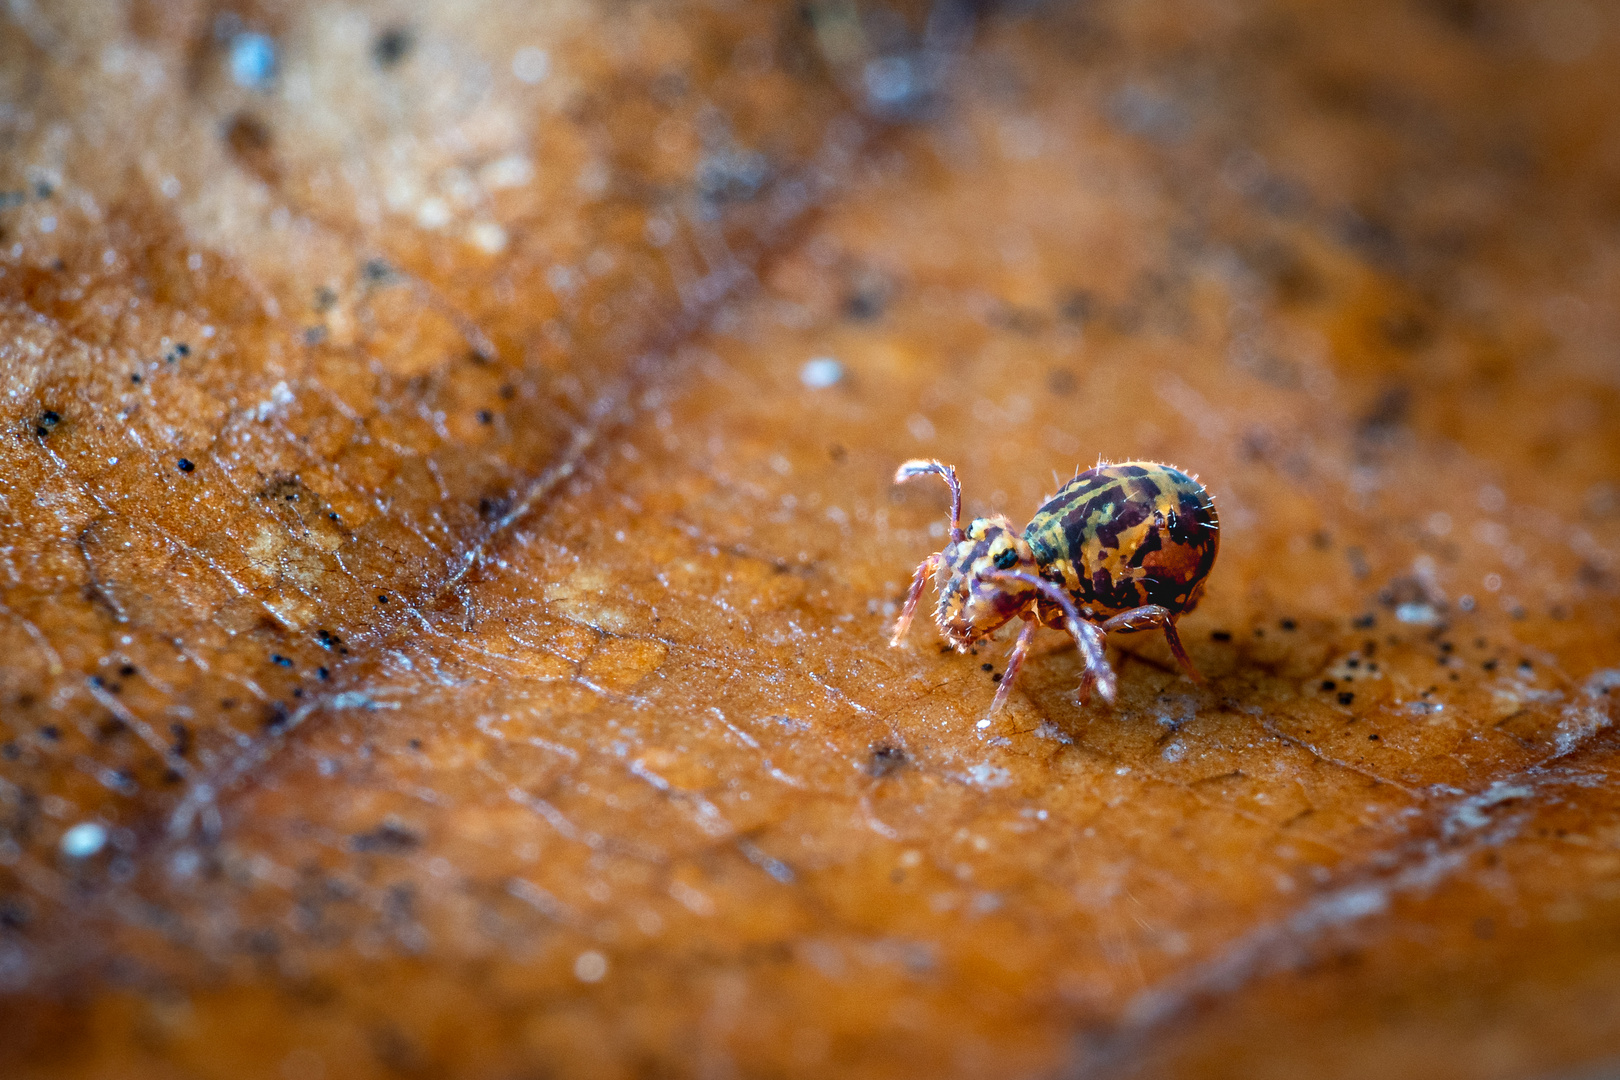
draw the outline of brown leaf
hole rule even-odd
[[[956,7],[658,5],[393,9],[16,6],[0,48],[6,102],[0,186],[0,636],[0,1060],[16,1075],[965,1075],[1534,1075],[1615,1050],[1614,573],[1620,525],[1602,496],[1620,464],[1612,261],[1599,239],[1614,225],[1612,26],[1575,35],[1546,12],[1381,4],[1356,11],[1093,5],[988,15],[970,46]],[[968,512],[1026,516],[1096,456],[1174,461],[1217,493],[1223,538],[1206,600],[1180,627],[1209,688],[1188,683],[1152,634],[1112,638],[1119,699],[1082,704],[1076,652],[1044,634],[1002,712],[986,717],[1007,643],[949,654],[922,619],[899,650],[886,642],[914,565],[944,543],[944,488],[889,483],[900,460],[938,456],[961,469]]]

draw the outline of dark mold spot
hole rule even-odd
[[[180,458],[177,462],[177,468],[184,473],[191,473],[195,468],[194,463],[186,458]]]

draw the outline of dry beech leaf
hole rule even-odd
[[[1041,6],[987,13],[968,42],[963,6],[720,4],[390,6],[12,5],[0,41],[0,411],[0,995],[0,1061],[13,1076],[1296,1076],[1506,1077],[1554,1074],[1620,1053],[1620,806],[1615,796],[1620,435],[1613,72],[1620,26],[1602,7],[1390,3],[1336,14],[1308,5]],[[960,467],[970,511],[1026,516],[1078,463],[1147,456],[1197,471],[1221,501],[1222,547],[1205,602],[1181,627],[1209,687],[1186,682],[1151,635],[1114,639],[1119,701],[1081,704],[1074,651],[1044,635],[1004,710],[981,727],[1009,641],[949,655],[923,622],[897,651],[886,640],[913,566],[943,542],[944,489],[889,484],[898,461],[923,454]]]

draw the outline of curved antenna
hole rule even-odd
[[[1022,582],[1033,587],[1062,610],[1070,633],[1085,658],[1088,677],[1095,679],[1099,693],[1105,701],[1112,702],[1115,696],[1114,674],[1106,661],[1101,631],[1083,619],[1070,597],[1063,589],[1040,577],[1020,571],[1010,570],[996,570],[986,576],[990,579],[1008,579]]]
[[[913,459],[905,462],[898,469],[893,480],[897,485],[915,477],[931,473],[940,475],[951,489],[952,497],[950,534],[952,542],[961,542],[965,537],[960,525],[961,497],[960,485],[953,467],[935,460],[921,459]]]

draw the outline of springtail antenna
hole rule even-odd
[[[960,523],[961,501],[961,488],[953,467],[935,460],[913,459],[902,464],[897,470],[894,480],[896,484],[903,483],[914,477],[931,473],[940,475],[950,488],[952,496],[950,535],[952,542],[960,542],[965,538]]]

